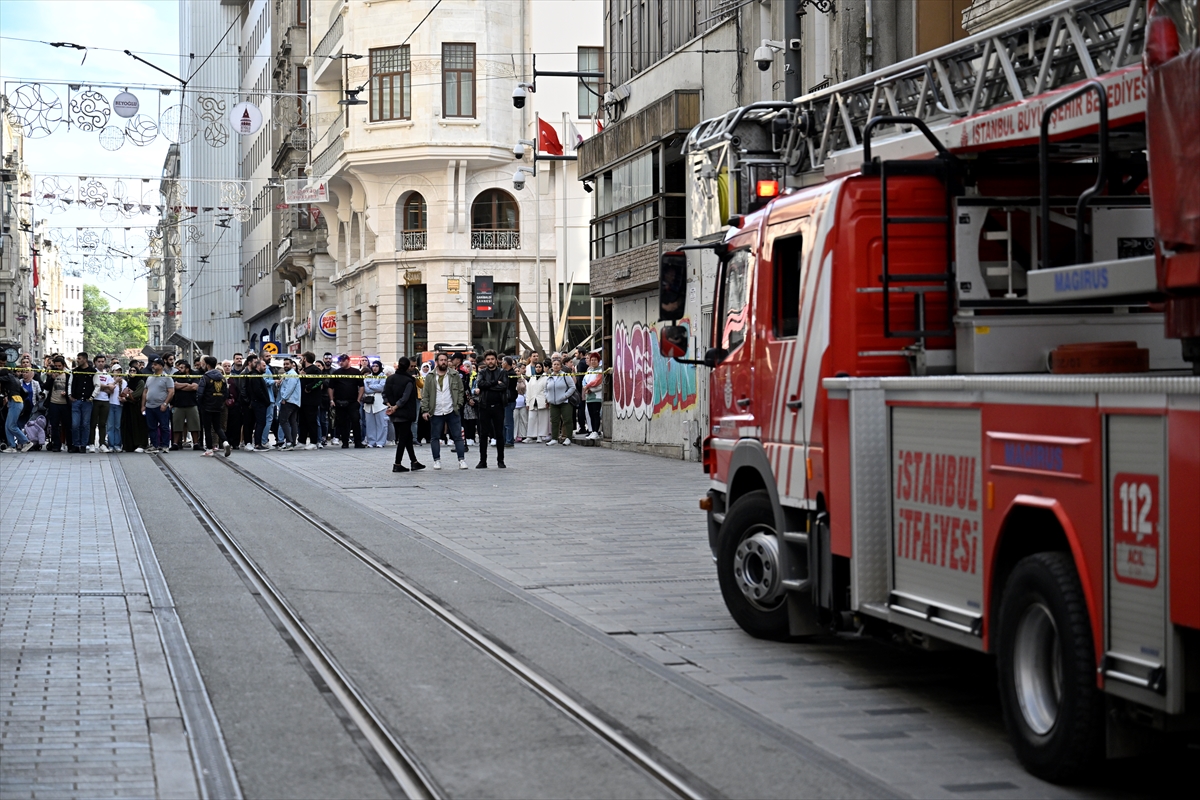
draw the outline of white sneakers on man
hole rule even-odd
[[[434,460],[432,466],[433,470],[441,470],[441,465],[440,460]]]
[[[597,431],[593,431],[586,437],[590,440],[597,440],[601,438],[601,434]]]
[[[553,446],[558,444],[557,440],[552,438],[550,440],[546,442],[547,447],[548,446]]]
[[[318,446],[312,442],[308,442],[304,447],[305,450],[316,450]]]
[[[569,438],[565,438],[562,443],[563,446],[569,446],[572,444],[572,440]]]
[[[459,463],[459,468],[460,470],[464,470],[468,469],[468,466],[465,460],[460,460]]]

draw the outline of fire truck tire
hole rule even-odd
[[[718,577],[723,597],[730,614],[743,630],[759,639],[788,639],[789,629],[785,595],[782,590],[768,594],[760,600],[750,599],[755,587],[772,586],[770,571],[775,567],[770,563],[771,545],[777,547],[774,513],[768,493],[762,490],[747,493],[735,501],[727,513],[719,535],[717,554]]]
[[[1001,701],[1006,726],[1018,758],[1030,773],[1050,782],[1065,783],[1082,777],[1103,753],[1103,697],[1096,684],[1093,639],[1085,600],[1071,556],[1061,551],[1031,554],[1016,565],[1007,582],[1000,606],[998,633],[998,670]]]

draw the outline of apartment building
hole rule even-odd
[[[223,357],[244,349],[246,336],[242,319],[242,223],[231,207],[244,204],[240,186],[229,183],[240,176],[244,138],[229,130],[224,118],[238,97],[233,90],[241,86],[242,58],[239,50],[250,6],[268,6],[267,0],[250,3],[233,0],[179,0],[180,71],[191,78],[190,85],[204,88],[222,124],[212,129],[225,137],[217,147],[200,135],[179,146],[179,170],[176,195],[168,199],[168,207],[183,209],[200,232],[197,237],[179,236],[179,282],[180,334],[202,351]]]
[[[314,143],[308,173],[309,184],[329,194],[315,205],[328,228],[327,253],[314,255],[314,269],[331,273],[331,290],[311,297],[312,321],[298,342],[302,347],[376,356],[388,361],[446,342],[511,353],[538,343],[546,349],[585,342],[597,322],[588,290],[586,195],[573,163],[538,161],[536,175],[514,184],[515,167],[533,168],[532,147],[518,163],[513,154],[519,140],[537,140],[535,114],[555,129],[555,138],[571,147],[574,130],[590,135],[595,102],[580,100],[579,80],[541,77],[522,111],[514,108],[511,96],[517,83],[534,83],[534,53],[540,70],[570,71],[603,60],[602,0],[445,0],[425,18],[429,4],[311,0],[308,27],[312,55],[307,63]],[[491,289],[490,297],[474,292],[477,284]]]
[[[39,356],[40,345],[33,283],[32,178],[24,161],[24,139],[21,127],[14,124],[8,113],[0,113],[0,362],[15,362],[23,351]],[[0,103],[7,103],[6,99],[0,97]]]
[[[761,0],[751,3],[712,0],[605,0],[605,130],[579,147],[579,178],[595,186],[590,214],[591,294],[603,302],[604,363],[628,377],[637,390],[614,392],[612,383],[605,388],[604,431],[615,447],[695,460],[707,422],[704,416],[706,384],[704,371],[661,358],[657,346],[657,287],[659,254],[689,241],[689,181],[682,147],[689,131],[700,122],[756,101],[791,99],[964,37],[962,18],[970,0],[869,0],[822,2],[807,0]],[[693,256],[686,320],[701,341],[706,341],[711,324],[715,256],[708,253]],[[754,55],[761,44],[773,55],[766,71],[759,68]],[[984,0],[994,6],[1031,0]]]

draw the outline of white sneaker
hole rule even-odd
[[[137,447],[134,452],[137,453],[141,454],[146,452],[145,448]]]
[[[305,445],[304,449],[307,450],[316,450],[318,446],[315,444],[311,442],[310,442]]]
[[[469,468],[465,460],[460,460],[459,463],[459,469],[461,470],[465,470]]]
[[[601,438],[600,432],[593,431],[593,432],[589,434],[587,438],[591,440],[597,440]]]
[[[215,453],[211,450],[207,449],[201,454],[205,457],[213,457]]]
[[[440,460],[434,460],[432,466],[433,470],[441,470],[441,465]]]
[[[232,450],[230,443],[227,441],[223,441],[222,446],[224,455],[227,459],[230,455]]]
[[[337,446],[339,446],[341,443],[339,439],[335,437],[332,441],[332,445]]]
[[[553,438],[546,442],[547,447],[548,446],[553,446],[558,444],[557,440],[553,439]]]
[[[566,438],[562,443],[563,446],[569,446],[572,444],[572,440],[570,438]]]
[[[88,445],[85,449],[86,454],[87,453],[94,453],[96,448],[92,445]]]

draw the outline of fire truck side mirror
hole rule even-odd
[[[687,258],[685,253],[680,251],[665,252],[660,259],[659,302],[659,320],[673,322],[686,316]]]
[[[670,325],[662,328],[659,335],[659,345],[660,353],[664,358],[671,359],[681,358],[687,355],[689,331],[686,326],[678,325]]]

